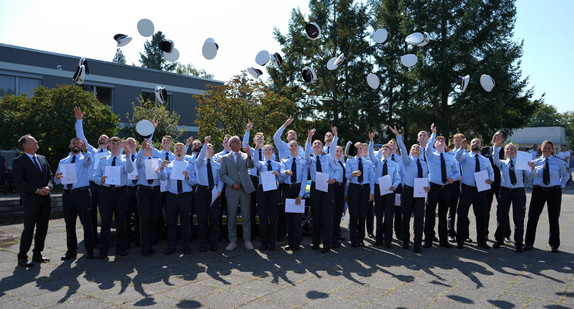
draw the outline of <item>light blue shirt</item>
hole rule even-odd
[[[281,159],[281,171],[282,179],[283,183],[291,185],[292,184],[291,179],[291,175],[284,174],[287,170],[291,170],[293,159],[295,159],[296,165],[296,183],[301,183],[301,188],[298,196],[304,196],[306,188],[307,179],[308,173],[308,168],[306,162],[302,157],[298,156],[294,157],[290,155],[291,156]]]
[[[92,155],[88,152],[84,154],[80,153],[75,155],[76,159],[74,163],[76,171],[76,183],[72,184],[72,189],[74,189],[89,186],[89,174],[88,176],[89,169],[93,164]],[[57,172],[61,172],[61,164],[69,164],[73,161],[74,154],[70,153],[67,157],[59,161]],[[62,181],[54,178],[55,183],[60,184]],[[67,189],[66,184],[63,188]]]
[[[524,176],[530,177],[531,171],[519,170],[515,169],[516,165],[516,158],[510,159],[500,160],[499,155],[494,155],[496,156],[492,156],[494,164],[499,168],[501,176],[501,187],[512,188],[524,188]],[[510,178],[510,164],[511,160],[514,167],[516,178],[517,183],[513,185]],[[493,153],[498,153],[500,150],[500,148],[494,147]]]
[[[173,166],[173,162],[170,162],[164,169],[160,169],[160,180],[167,180],[167,191],[174,194],[178,194],[178,190],[177,185],[178,180],[174,179],[170,179],[171,171]],[[187,163],[186,169],[189,175],[189,179],[182,180],[182,193],[191,192],[193,185],[197,184],[194,169],[194,165],[188,161],[182,160],[183,162]]]
[[[259,161],[256,157],[252,156],[252,160],[254,164],[255,168],[257,168],[258,169],[260,173],[268,171],[268,164],[271,163],[272,170],[270,171],[277,171],[280,175],[281,169],[281,164],[278,162],[271,159],[267,160],[266,158],[264,161]],[[282,180],[281,177],[276,175],[275,174],[275,178],[276,182],[280,182]]]
[[[339,160],[335,158],[335,164],[338,171],[339,169],[339,174],[340,176],[335,180],[339,183],[343,183],[345,175],[343,168],[344,166],[346,170],[346,165],[343,159]],[[341,163],[343,164],[341,167]]]
[[[120,183],[117,187],[125,186],[128,181],[127,178],[127,174],[133,172],[134,168],[133,163],[123,155],[113,156],[111,154],[106,157],[101,159],[95,173],[93,177],[93,181],[97,184],[108,187],[111,186],[106,182],[102,183],[101,180],[102,176],[105,175],[105,166],[111,166],[114,158],[116,158],[115,166],[119,167],[121,168],[120,175]]]
[[[137,184],[147,186],[160,186],[159,174],[157,179],[153,179],[152,184],[150,184],[146,178],[146,167],[145,160],[158,160],[158,169],[161,165],[163,159],[153,155],[153,152],[151,157],[147,157],[144,155],[145,149],[141,148],[136,157],[135,166],[138,171],[138,179]]]
[[[346,163],[346,169],[345,176],[349,181],[349,183],[362,185],[365,184],[369,184],[370,188],[370,194],[374,194],[374,183],[375,185],[374,168],[372,162],[363,158],[363,157],[360,158],[356,156],[348,159]],[[351,175],[353,171],[359,171],[359,159],[361,160],[363,167],[363,171],[362,173],[363,177],[363,181],[359,183],[359,177],[352,177]]]
[[[289,147],[288,143],[281,140],[281,137],[285,129],[282,125],[276,132],[273,137],[274,142],[275,146],[277,149],[280,158],[284,158],[289,156],[290,154]],[[305,153],[305,151],[301,148],[303,147],[299,147],[299,156],[306,158]]]
[[[437,151],[429,145],[434,145],[436,134],[432,133],[429,142],[425,151],[429,173],[429,181],[436,184],[441,185],[445,185],[449,182],[442,183],[441,164],[441,153]],[[444,162],[445,160],[446,176],[447,178],[451,178],[456,182],[460,176],[460,171],[458,165],[459,165],[453,155],[443,152]]]
[[[75,125],[76,136],[82,140],[86,145],[88,152],[90,152],[93,156],[93,160],[97,160],[96,159],[96,154],[102,152],[100,153],[105,153],[106,156],[110,154],[107,148],[105,149],[97,148],[90,145],[87,140],[84,134],[83,127],[82,119],[77,119]],[[91,164],[88,170],[88,177],[91,179],[95,173],[96,164],[95,161],[94,162],[94,164]]]
[[[424,161],[417,158],[413,156],[408,155],[406,147],[400,135],[397,138],[397,143],[401,151],[401,159],[403,164],[403,168],[404,174],[402,179],[404,184],[411,187],[414,187],[414,178],[428,178],[428,168]],[[422,168],[422,177],[418,177],[418,170],[417,161],[419,161]]]
[[[475,173],[475,158],[479,157],[480,171],[487,170],[489,178],[494,182],[494,173],[492,165],[490,162],[490,160],[483,156],[478,153],[468,152],[462,149],[460,149],[455,152],[455,159],[460,163],[462,174],[461,182],[466,185],[471,186],[476,186],[476,183],[474,175]]]
[[[569,178],[569,174],[566,168],[566,165],[564,161],[552,155],[548,157],[549,162],[550,172],[549,170],[550,182],[548,186],[543,183],[543,170],[546,161],[546,157],[542,156],[533,160],[535,167],[532,171],[533,185],[537,186],[546,187],[551,187],[560,185],[564,189]]]
[[[369,156],[375,168],[375,184],[378,184],[378,178],[383,176],[383,171],[384,163],[387,162],[387,174],[391,176],[392,185],[396,189],[401,182],[400,173],[401,165],[395,161],[391,160],[391,155],[387,159],[383,158],[382,151],[380,151],[381,155],[381,158],[377,158],[377,156],[374,151],[373,143],[371,142],[369,145]]]
[[[125,157],[128,158],[131,160],[133,165],[134,165],[134,169],[138,170],[137,169],[137,167],[135,164],[136,159],[136,154],[129,154]],[[138,185],[139,175],[139,170],[138,173],[138,179],[134,184],[134,181],[128,179],[126,185],[130,187],[134,187]]]
[[[205,158],[207,146],[204,144],[195,162],[196,173],[197,179],[197,184],[204,186],[209,186],[208,174],[207,165],[207,160],[210,160],[210,164],[211,166],[214,183],[214,185],[220,193],[222,191],[224,184],[220,177],[220,172],[221,164],[212,158]]]
[[[342,171],[336,167],[335,159],[328,154],[321,154],[317,157],[311,155],[311,144],[307,142],[305,149],[305,157],[306,161],[311,173],[311,179],[314,183],[316,174],[316,161],[318,157],[320,162],[322,173],[329,173],[329,179],[338,179]]]

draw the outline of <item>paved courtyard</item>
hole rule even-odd
[[[193,254],[164,256],[165,241],[156,246],[157,254],[143,258],[133,246],[126,257],[110,257],[109,261],[87,260],[83,257],[83,242],[77,260],[61,262],[59,257],[66,252],[64,219],[55,219],[50,222],[44,255],[51,258],[51,262],[26,269],[15,266],[22,224],[0,226],[0,308],[32,308],[36,307],[79,308],[120,308],[129,307],[196,308],[200,307],[219,308],[239,307],[254,308],[461,308],[469,307],[510,308],[574,308],[574,190],[568,190],[563,196],[562,211],[560,219],[561,241],[560,253],[551,253],[547,244],[548,224],[546,209],[541,216],[534,250],[516,253],[511,243],[499,249],[482,250],[473,244],[462,250],[434,247],[419,254],[403,249],[394,241],[392,250],[373,247],[370,238],[365,248],[351,248],[348,242],[335,252],[324,254],[310,248],[310,238],[304,238],[304,250],[294,253],[281,249],[271,252],[247,251],[241,245],[232,252],[225,251],[200,253],[195,239],[192,248]],[[491,211],[489,237],[492,241],[496,225],[495,211]],[[471,238],[476,239],[472,214]],[[224,249],[226,242],[220,241],[220,248]],[[78,225],[78,238],[83,237]]]

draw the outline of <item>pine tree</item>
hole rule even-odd
[[[120,48],[117,48],[115,55],[112,61],[112,62],[122,64],[126,64],[126,59],[123,53]]]
[[[174,71],[177,66],[177,63],[168,63],[164,56],[164,52],[159,48],[159,43],[165,39],[165,35],[160,31],[153,34],[151,42],[147,40],[144,44],[144,54],[140,53],[140,62],[142,67],[165,71]]]

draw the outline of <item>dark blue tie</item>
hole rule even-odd
[[[207,170],[208,182],[209,187],[212,188],[214,187],[214,181],[212,169],[210,160],[208,157],[207,161],[207,165],[206,166]]]
[[[363,168],[362,159],[360,158],[359,157],[358,168],[360,172],[360,175],[358,177],[358,182],[362,184],[364,179],[363,172]]]

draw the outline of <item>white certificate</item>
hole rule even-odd
[[[159,175],[156,172],[159,166],[158,165],[158,160],[156,159],[146,159],[145,161],[144,159],[145,167],[145,176],[146,180],[148,180],[159,179]]]
[[[414,180],[413,197],[416,198],[425,198],[427,197],[427,193],[424,189],[424,187],[429,187],[429,185],[428,178],[415,178]]]
[[[170,175],[170,179],[175,180],[185,180],[185,176],[183,173],[184,170],[186,170],[188,162],[181,160],[174,160],[172,163],[171,171]]]
[[[390,175],[384,175],[386,176],[379,177],[378,180],[380,190],[380,194],[381,196],[389,194],[393,192],[388,189],[392,186],[392,182],[391,177]]]
[[[216,186],[212,189],[211,196],[212,197],[210,207],[211,207],[217,198],[218,192],[219,192]]]
[[[517,153],[515,159],[516,164],[515,165],[515,169],[518,170],[531,170],[531,168],[528,164],[529,161],[532,161],[532,156],[530,153],[522,151],[517,151]]]
[[[265,192],[273,190],[276,190],[277,188],[276,178],[272,171],[266,171],[260,173],[260,182],[262,185],[263,191]]]
[[[67,184],[73,184],[77,183],[77,177],[75,163],[71,163],[67,164],[61,164],[60,167],[60,172],[62,172],[62,178],[60,179],[62,184],[66,185]]]
[[[132,172],[127,174],[127,179],[130,180],[136,180],[138,179],[137,175],[138,177],[138,172],[137,168],[134,167],[134,170]]]
[[[325,192],[328,192],[328,185],[329,175],[328,173],[316,172],[315,180],[315,185],[317,190]]]
[[[401,194],[397,193],[395,194],[395,198],[394,205],[397,206],[401,206]]]
[[[305,199],[301,199],[301,201],[300,205],[296,205],[295,201],[297,200],[295,199],[291,199],[287,198],[286,200],[285,198],[285,212],[288,213],[299,213],[303,214],[305,210]]]
[[[474,173],[474,176],[477,188],[477,191],[480,192],[487,190],[491,188],[491,185],[486,183],[485,181],[491,178],[489,178],[487,170],[482,170],[482,171]]]
[[[105,183],[109,184],[110,185],[121,185],[121,166],[113,166],[107,165],[106,167],[105,165],[104,175],[108,177],[105,179]]]
[[[99,165],[100,160],[108,156],[108,153],[106,152],[99,152],[94,155],[94,165],[95,169],[97,169]]]

